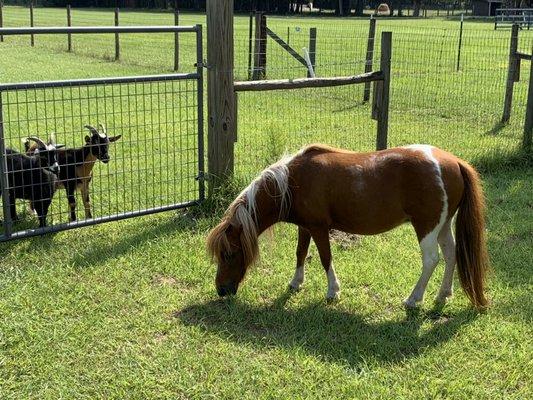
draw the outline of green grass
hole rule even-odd
[[[261,263],[251,271],[237,297],[219,301],[214,290],[214,270],[204,251],[206,234],[221,215],[221,207],[210,204],[187,213],[166,213],[0,245],[0,398],[141,398],[514,398],[532,398],[532,319],[533,178],[531,156],[507,157],[519,147],[525,102],[526,67],[516,90],[512,124],[494,130],[501,108],[508,32],[492,32],[492,24],[469,23],[463,73],[454,74],[454,47],[440,48],[441,42],[452,44],[457,21],[433,20],[427,21],[379,21],[385,28],[391,26],[396,37],[390,143],[429,142],[451,150],[482,166],[488,205],[488,242],[493,271],[489,283],[490,311],[480,315],[473,312],[457,284],[455,297],[440,311],[431,305],[444,270],[441,262],[429,286],[425,305],[418,312],[406,313],[401,304],[420,275],[420,255],[413,230],[408,226],[346,246],[334,244],[334,261],[343,288],[340,303],[325,303],[326,280],[313,245],[304,290],[291,296],[286,289],[295,265],[296,229],[291,225],[278,226],[273,240],[261,240]],[[135,103],[112,98],[113,92],[97,92],[110,100],[104,108],[79,109],[66,103],[67,115],[48,109],[60,137],[70,145],[81,142],[83,118],[105,117],[108,127],[127,127],[123,140],[113,147],[110,166],[97,165],[92,190],[96,214],[176,200],[195,191],[194,165],[178,172],[164,166],[180,167],[186,161],[165,148],[139,146],[158,142],[188,149],[194,116],[179,86],[172,97],[154,96],[152,103],[175,106],[174,119],[152,106],[133,108]],[[374,146],[374,125],[369,119],[369,105],[360,105],[361,87],[248,95],[239,96],[239,133],[236,158],[239,183],[287,150],[318,140],[365,151]],[[0,46],[0,78],[1,82],[144,74],[169,72],[172,60],[172,37],[163,35],[123,36],[123,61],[112,63],[113,37],[74,37],[75,54],[65,54],[65,38],[37,37],[33,50],[24,39],[7,38]],[[351,73],[352,64],[332,66],[333,61],[351,56],[360,61],[366,44],[353,40],[353,49],[344,47],[350,37],[365,38],[367,22],[360,20],[271,18],[272,28],[285,33],[287,25],[302,27],[300,39],[294,30],[291,40],[297,50],[305,45],[307,27],[316,26],[324,39],[318,60],[324,75]],[[269,42],[273,76],[301,76],[302,72]],[[245,75],[247,18],[236,17],[237,77]],[[170,13],[123,13],[125,24],[168,24],[173,20]],[[74,11],[74,23],[99,24],[112,23],[112,13],[107,10]],[[64,19],[64,10],[38,9],[37,23],[53,25]],[[4,14],[6,25],[23,25],[27,10],[7,7]],[[183,37],[183,71],[192,69],[192,38]],[[132,155],[150,155],[148,174],[137,174],[141,164],[128,164]],[[57,215],[64,217],[67,202],[61,190],[54,199]],[[203,22],[203,15],[182,14],[183,24]],[[524,32],[522,46],[531,45],[531,33]],[[419,62],[408,62],[413,48],[419,53]],[[170,171],[174,177],[170,192],[165,178]],[[35,122],[25,121],[27,128],[43,128]],[[35,220],[28,215],[24,226],[35,226]],[[12,140],[24,135],[13,127]],[[184,153],[194,162],[194,148]],[[142,204],[131,203],[140,192]]]

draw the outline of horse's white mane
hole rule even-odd
[[[257,208],[256,197],[259,189],[263,187],[268,191],[269,187],[268,183],[275,183],[275,192],[267,194],[281,200],[280,211],[279,215],[281,219],[288,212],[290,204],[289,179],[289,172],[288,165],[293,157],[291,156],[284,156],[281,160],[270,166],[261,172],[237,197],[228,208],[223,219],[219,225],[213,229],[208,238],[208,248],[212,256],[216,258],[220,257],[221,251],[228,251],[230,247],[225,231],[228,226],[234,224],[242,226],[241,241],[242,249],[244,254],[245,262],[248,266],[256,260],[258,255]]]
[[[256,196],[259,189],[262,185],[268,191],[268,182],[274,182],[277,189],[277,193],[268,193],[273,197],[281,198],[280,218],[287,212],[290,204],[289,181],[289,174],[288,165],[294,156],[285,155],[281,159],[264,170],[251,182],[249,186],[244,189],[237,198],[236,201],[245,206],[248,213],[257,223],[256,200]],[[243,198],[246,201],[242,202]]]

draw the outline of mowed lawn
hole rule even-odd
[[[341,301],[331,304],[325,302],[326,280],[314,244],[311,248],[304,290],[292,295],[286,290],[295,265],[296,227],[280,224],[272,237],[261,240],[261,262],[251,270],[237,297],[219,301],[214,288],[215,269],[206,257],[205,238],[230,200],[229,196],[185,212],[171,212],[0,245],[0,399],[113,398],[121,399],[190,398],[256,399],[261,398],[532,398],[533,304],[533,174],[531,157],[515,156],[511,161],[482,165],[479,157],[495,153],[505,160],[519,148],[524,107],[524,78],[519,84],[515,119],[496,133],[487,134],[499,117],[501,84],[475,86],[475,79],[437,75],[430,58],[409,68],[425,72],[423,83],[410,89],[407,75],[398,70],[391,131],[392,144],[425,141],[452,150],[481,165],[488,207],[487,227],[492,270],[488,285],[492,306],[484,315],[473,311],[456,283],[455,297],[442,309],[432,307],[444,268],[441,261],[430,283],[425,304],[418,312],[406,312],[401,304],[417,280],[421,266],[416,236],[409,225],[379,236],[334,242],[334,261],[342,287]],[[237,158],[239,186],[269,161],[310,141],[326,141],[364,151],[374,145],[374,122],[370,122],[368,105],[353,106],[362,93],[360,87],[310,93],[244,95],[239,98],[240,113]],[[36,37],[37,47],[30,49],[26,38],[8,38],[0,47],[0,82],[162,73],[172,70],[172,35],[141,36],[127,35],[124,40],[122,62],[112,62],[113,37],[74,37],[75,54],[65,54],[65,38]],[[324,30],[361,23],[360,35],[367,34],[362,20],[304,19],[289,23],[306,27],[317,25]],[[137,24],[168,24],[173,20],[169,13],[124,13],[124,21]],[[130,139],[112,148],[114,159],[109,166],[96,165],[96,174],[103,179],[128,157]],[[74,11],[88,24],[112,24],[110,10]],[[6,25],[24,25],[27,9],[6,7],[3,14]],[[49,25],[64,19],[64,10],[37,10],[37,21]],[[183,71],[192,70],[193,38],[183,40]],[[456,21],[410,21],[408,26],[446,29]],[[504,59],[508,33],[498,33],[489,40],[500,41],[498,59]],[[236,18],[236,35],[246,40],[247,17]],[[184,24],[203,23],[204,16],[182,13]],[[472,36],[493,34],[489,25],[481,24]],[[471,58],[481,53],[476,65],[486,66],[486,53],[471,50]],[[119,186],[106,195],[113,199],[129,190]],[[64,191],[58,191],[56,201],[66,204]],[[351,72],[346,69],[329,69],[330,74]],[[241,68],[246,62],[246,51],[238,58]],[[276,20],[280,32],[287,19]],[[439,48],[438,42],[427,42],[430,49]],[[97,179],[92,190],[101,190]],[[27,225],[36,223],[27,215]],[[160,181],[154,193],[161,193]]]

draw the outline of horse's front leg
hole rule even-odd
[[[321,261],[327,276],[328,284],[328,288],[326,296],[327,300],[334,300],[339,298],[340,292],[340,285],[338,281],[331,261],[332,261],[331,251],[329,237],[329,228],[322,228],[310,230],[311,235],[317,247]]]
[[[298,240],[296,254],[296,268],[294,276],[289,284],[289,288],[293,290],[299,290],[304,281],[304,272],[305,262],[308,252],[311,236],[309,232],[305,229],[299,226],[298,229]]]

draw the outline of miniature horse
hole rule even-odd
[[[354,234],[371,235],[388,231],[405,222],[410,222],[415,229],[422,255],[422,273],[411,294],[403,303],[408,307],[414,307],[422,301],[427,284],[438,262],[440,245],[446,263],[443,281],[436,301],[443,302],[451,296],[454,269],[456,262],[461,285],[474,306],[481,309],[488,305],[483,289],[488,263],[485,239],[484,212],[484,200],[478,174],[468,163],[447,152],[428,145],[416,145],[366,153],[358,153],[317,144],[306,147],[292,157],[286,157],[263,171],[230,205],[222,220],[210,233],[207,239],[208,252],[217,261],[216,287],[219,295],[235,294],[248,268],[258,257],[258,236],[274,224],[282,221],[298,225],[298,236],[296,270],[289,287],[298,290],[304,281],[304,264],[311,238],[316,244],[328,281],[327,299],[338,298],[340,287],[333,266],[329,238],[330,228]],[[457,212],[455,234],[456,246],[451,228],[452,219]]]

